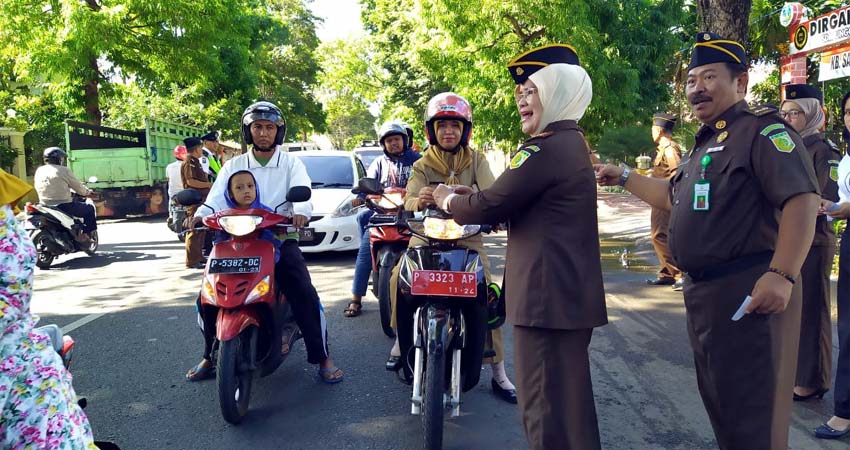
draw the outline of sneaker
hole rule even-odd
[[[681,278],[677,280],[676,281],[672,287],[673,290],[679,292],[679,291],[683,291],[683,279]]]

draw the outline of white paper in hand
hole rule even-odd
[[[752,297],[748,295],[744,300],[738,309],[734,314],[731,319],[733,321],[738,321],[746,314],[746,310],[748,306],[752,300]]]

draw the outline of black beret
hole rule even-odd
[[[210,131],[210,132],[200,137],[201,141],[218,141],[219,137],[219,133],[216,131]]]
[[[202,141],[199,138],[195,137],[188,137],[190,138],[185,138],[183,141],[188,150],[196,146],[202,145]]]
[[[689,71],[694,68],[705,65],[715,63],[727,63],[740,64],[745,67],[749,67],[749,62],[744,46],[735,41],[726,39],[715,34],[707,32],[701,32],[697,34],[689,65],[687,69]]]
[[[676,116],[664,113],[656,113],[653,117],[653,125],[660,127],[668,131],[672,131],[677,123],[677,119]]]
[[[509,71],[517,84],[522,84],[535,72],[551,64],[563,64],[580,65],[578,56],[572,46],[565,44],[551,44],[527,51],[517,56],[510,61],[507,66]]]
[[[792,100],[804,98],[813,98],[822,103],[823,99],[822,93],[816,87],[806,84],[790,84],[785,86],[785,98],[788,100]]]

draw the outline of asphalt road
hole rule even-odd
[[[183,374],[201,358],[203,346],[194,311],[194,298],[200,286],[201,271],[183,268],[184,248],[159,218],[104,222],[100,224],[101,249],[93,258],[80,253],[57,259],[52,270],[37,271],[33,309],[45,323],[53,322],[67,328],[78,343],[72,368],[76,393],[89,398],[87,412],[97,439],[114,440],[125,449],[421,449],[420,417],[410,416],[410,389],[382,368],[391,343],[380,330],[376,301],[369,295],[361,318],[347,319],[340,314],[348,301],[355,254],[349,253],[308,256],[308,265],[328,316],[331,352],[347,378],[339,385],[325,385],[318,380],[315,366],[308,365],[302,344],[297,344],[288,360],[271,376],[255,380],[250,413],[241,426],[228,425],[220,416],[215,381],[187,383]],[[652,274],[634,263],[629,271],[622,268],[616,257],[623,244],[605,240],[604,265],[610,324],[595,331],[591,346],[591,361],[602,442],[605,449],[670,449],[693,450],[717,448],[699,397],[686,333],[682,297],[668,288],[643,287],[643,280]],[[493,397],[489,387],[489,368],[484,368],[480,385],[463,396],[462,417],[447,420],[444,439],[445,449],[527,449],[516,408]],[[795,405],[791,437],[791,449],[844,449],[848,443],[814,440],[810,431],[830,414],[832,397],[829,393],[824,400]],[[504,262],[505,235],[487,237],[498,277]],[[510,327],[505,327],[507,349],[512,349]],[[508,370],[513,371],[509,351]]]

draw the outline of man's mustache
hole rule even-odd
[[[712,101],[713,99],[710,97],[706,95],[696,94],[688,101],[692,104],[690,105],[695,105],[702,102]]]

